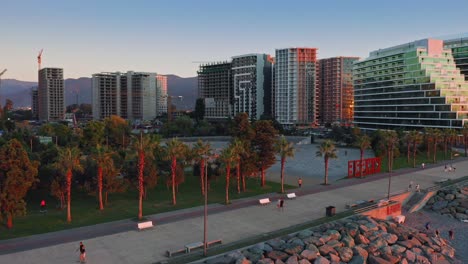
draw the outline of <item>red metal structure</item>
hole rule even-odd
[[[364,176],[373,174],[378,173],[381,171],[381,161],[379,157],[375,157],[377,158],[371,158],[363,159],[362,162],[362,166],[361,165],[361,160],[354,160],[348,161],[348,178],[358,177],[362,177]]]

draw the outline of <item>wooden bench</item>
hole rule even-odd
[[[218,239],[216,240],[215,240],[207,242],[207,247],[209,247],[213,245],[220,244],[222,244],[222,239]]]
[[[196,242],[189,244],[185,245],[186,252],[189,253],[190,253],[191,250],[203,247],[204,245],[204,243],[202,242]]]
[[[184,253],[186,253],[186,248],[180,248],[182,249],[168,250],[166,252],[167,257],[172,257],[172,256]]]
[[[153,227],[153,222],[151,221],[147,221],[143,222],[139,222],[138,225],[138,229],[141,230]]]
[[[263,198],[265,199],[260,199],[259,202],[261,205],[265,205],[270,203],[271,202],[269,198]]]
[[[297,197],[295,193],[288,193],[287,196],[287,198],[292,199],[296,198]]]

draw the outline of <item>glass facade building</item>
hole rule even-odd
[[[445,48],[443,40],[425,39],[410,43],[371,52],[368,58],[355,63],[353,71],[354,91],[354,125],[366,130],[387,129],[394,129],[401,128],[407,130],[429,127],[440,128],[461,128],[468,117],[468,84],[456,64],[450,48]]]

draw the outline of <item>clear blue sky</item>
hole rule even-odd
[[[124,71],[128,70],[156,72],[162,74],[175,74],[186,77],[196,75],[197,65],[194,61],[214,61],[228,59],[232,56],[249,53],[273,53],[276,48],[300,46],[319,48],[319,58],[338,56],[355,56],[366,57],[370,51],[433,36],[442,36],[468,32],[468,1],[426,1],[396,0],[388,1],[332,0],[320,1],[306,0],[302,1],[290,0],[155,0],[149,1],[129,0],[125,1],[83,0],[75,1],[3,0],[0,6],[0,69],[9,68],[4,77],[33,81],[37,79],[37,68],[36,57],[39,50],[44,47],[43,67],[63,67],[66,78],[88,77],[92,74],[103,71]]]

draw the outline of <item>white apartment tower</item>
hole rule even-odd
[[[318,113],[317,101],[318,93],[316,73],[317,69],[316,48],[288,48],[284,49],[276,49],[275,60],[275,75],[274,99],[275,119],[285,127],[293,127],[299,125],[306,125],[308,126],[317,124]]]
[[[55,121],[63,119],[63,116],[65,112],[64,89],[63,69],[59,68],[44,68],[39,71],[39,76],[38,93],[37,91],[38,99],[38,114],[39,120],[48,121]]]
[[[130,120],[153,120],[157,115],[158,104],[157,93],[157,86],[156,73],[137,72],[129,71],[125,73],[116,72],[114,73],[105,73],[93,74],[92,82],[93,88],[92,100],[93,112],[93,119],[103,119],[112,115],[117,115]]]

